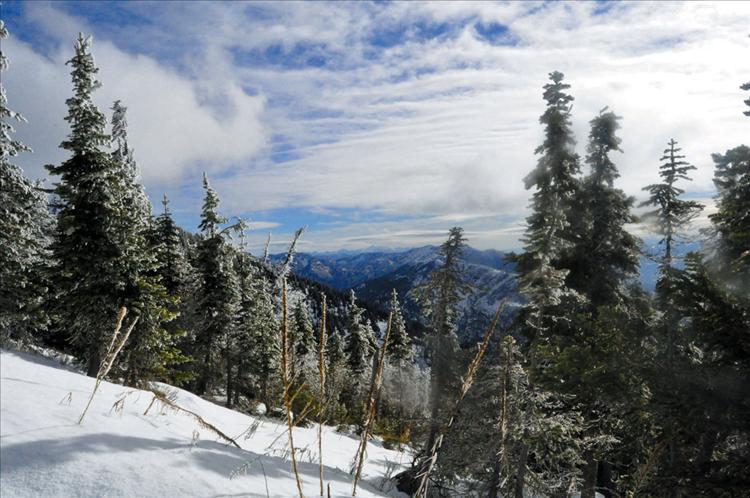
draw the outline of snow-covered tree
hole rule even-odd
[[[70,335],[75,353],[87,362],[87,374],[96,375],[105,343],[103,335],[111,329],[119,307],[127,304],[137,291],[129,256],[132,248],[121,246],[128,236],[119,232],[124,224],[121,218],[123,214],[122,168],[108,150],[110,138],[106,133],[106,121],[104,115],[93,102],[92,93],[101,86],[96,77],[98,69],[90,52],[91,39],[80,34],[74,46],[75,55],[66,63],[72,67],[73,96],[67,99],[68,113],[66,118],[72,130],[61,146],[70,153],[70,157],[58,166],[48,166],[50,173],[61,178],[55,185],[57,224],[52,248],[54,259],[52,274],[55,295],[54,310],[56,318],[55,328],[61,333]]]
[[[9,62],[0,45],[0,248],[0,342],[9,337],[26,341],[47,326],[47,318],[42,306],[46,293],[46,286],[41,271],[46,259],[47,234],[51,227],[46,198],[37,185],[27,179],[20,168],[10,162],[21,152],[31,151],[29,147],[13,137],[14,129],[12,121],[24,122],[24,118],[9,108],[5,89],[2,85],[2,73],[8,69]],[[0,19],[0,41],[8,37],[8,31]]]
[[[354,291],[350,291],[350,303],[348,308],[347,327],[344,350],[347,356],[347,361],[349,368],[353,374],[359,378],[363,376],[367,370],[369,365],[369,361],[374,352],[374,339],[372,336],[372,329],[365,325],[363,315],[364,309],[357,305]]]
[[[173,219],[166,193],[162,200],[163,209],[161,214],[156,218],[155,223],[156,236],[161,244],[157,257],[159,261],[159,273],[162,283],[170,295],[178,295],[182,293],[189,277],[190,269],[183,247],[179,230]]]
[[[583,421],[578,413],[569,409],[559,396],[535,387],[523,365],[524,358],[513,337],[506,336],[495,348],[488,360],[489,365],[479,371],[478,378],[461,410],[453,431],[449,434],[441,460],[441,471],[447,476],[471,477],[466,494],[471,491],[488,497],[565,496],[575,480],[580,477],[579,469]],[[471,452],[472,458],[466,458],[467,451]]]
[[[238,301],[237,284],[230,250],[225,238],[226,231],[221,227],[227,220],[218,213],[219,197],[209,184],[208,177],[204,173],[203,184],[205,194],[200,225],[201,239],[198,244],[193,264],[198,274],[197,321],[194,332],[194,356],[199,365],[198,377],[196,381],[196,390],[200,393],[206,393],[217,386],[218,381],[224,377],[221,361],[228,352],[227,348],[235,323]]]
[[[669,271],[673,268],[674,256],[673,252],[675,244],[679,242],[689,224],[699,213],[703,207],[699,202],[680,198],[685,191],[675,185],[680,180],[690,181],[687,172],[697,169],[684,160],[686,156],[679,154],[681,148],[677,147],[677,141],[671,139],[661,158],[662,163],[658,170],[663,182],[646,186],[642,189],[649,193],[649,199],[643,202],[640,206],[652,206],[656,207],[642,216],[644,220],[653,222],[655,230],[661,237],[659,244],[664,246],[664,253],[660,263],[660,280],[664,281],[669,278]]]
[[[407,332],[405,322],[401,310],[396,290],[393,289],[389,306],[389,311],[391,314],[391,334],[388,343],[388,353],[387,357],[388,361],[399,366],[413,357],[413,350],[410,337]]]
[[[252,333],[247,349],[243,348],[249,356],[248,366],[259,388],[261,401],[270,406],[274,403],[275,399],[274,395],[279,375],[281,348],[279,337],[279,325],[274,312],[274,306],[271,296],[271,284],[263,278],[256,278],[254,284],[252,306],[249,313],[249,329]]]
[[[290,348],[292,355],[292,373],[296,377],[295,381],[300,384],[308,380],[306,370],[311,366],[311,362],[316,351],[316,345],[315,334],[308,309],[304,299],[300,299],[295,306],[292,314],[290,336]]]
[[[636,222],[630,211],[635,200],[613,185],[619,175],[617,167],[610,157],[611,152],[621,152],[620,139],[616,134],[621,118],[605,108],[590,122],[591,127],[587,149],[586,161],[590,167],[590,174],[584,179],[583,187],[579,192],[579,203],[583,208],[579,214],[585,221],[585,229],[576,244],[571,262],[571,272],[568,278],[568,285],[587,297],[593,309],[600,305],[622,303],[625,282],[638,272],[639,241],[624,228],[626,224]]]
[[[534,188],[524,239],[524,252],[517,257],[518,286],[528,301],[520,308],[517,320],[532,346],[545,340],[563,320],[559,311],[562,304],[575,305],[578,295],[567,287],[566,282],[570,270],[564,266],[563,261],[570,254],[581,228],[574,209],[580,184],[576,177],[580,169],[578,156],[574,150],[575,141],[572,130],[570,114],[573,97],[565,92],[571,86],[563,82],[563,74],[556,71],[550,74],[550,83],[544,85],[543,97],[548,107],[539,119],[544,128],[544,141],[534,152],[540,156],[536,167],[524,180],[526,189]]]

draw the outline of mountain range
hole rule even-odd
[[[299,253],[295,255],[292,270],[295,274],[339,290],[354,289],[360,300],[384,311],[389,301],[392,289],[396,289],[402,303],[405,317],[418,325],[423,319],[415,291],[428,280],[429,276],[441,261],[438,246],[426,246],[401,251],[380,251],[353,253],[331,253],[327,254]],[[464,344],[475,342],[490,321],[499,302],[508,297],[508,305],[503,315],[503,323],[510,319],[513,308],[521,301],[516,289],[513,263],[509,262],[505,253],[495,250],[478,250],[467,246],[460,260],[461,272],[471,290],[463,293],[459,306],[459,340]],[[278,254],[271,257],[271,261],[281,261],[286,255]]]

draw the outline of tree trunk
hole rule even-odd
[[[599,461],[598,474],[598,488],[605,498],[612,498],[615,494],[615,488],[612,476],[612,464],[605,460]]]
[[[89,347],[88,361],[87,364],[87,376],[93,377],[97,377],[101,362],[100,355],[99,344],[94,344]]]
[[[514,498],[524,498],[525,482],[525,478],[527,467],[528,451],[528,447],[525,443],[521,443],[517,465],[516,477],[514,489]]]
[[[587,450],[584,454],[585,465],[583,475],[583,487],[581,493],[581,498],[595,498],[596,496],[597,466],[598,468],[597,461],[592,450]]]
[[[232,366],[230,358],[227,356],[226,362],[227,366],[226,371],[226,408],[232,408],[233,404],[232,403],[233,390],[232,373]]]

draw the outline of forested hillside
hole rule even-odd
[[[524,180],[530,202],[520,251],[506,254],[470,249],[469,230],[446,226],[444,243],[404,252],[329,257],[297,254],[297,242],[307,235],[300,229],[281,256],[248,253],[248,221],[227,213],[207,173],[203,173],[200,224],[178,228],[166,196],[156,210],[141,181],[138,153],[130,145],[126,102],[118,100],[101,110],[92,98],[101,86],[91,38],[80,34],[68,61],[72,86],[66,102],[68,135],[60,145],[66,159],[45,167],[54,181],[48,188],[27,178],[13,160],[31,151],[15,137],[12,122],[21,120],[0,90],[0,339],[5,349],[57,349],[95,381],[87,384],[67,373],[59,378],[92,392],[114,396],[109,380],[152,395],[166,406],[185,412],[187,402],[211,413],[208,401],[242,412],[278,419],[277,428],[285,443],[273,463],[289,465],[283,492],[318,494],[312,458],[297,441],[323,441],[311,427],[332,426],[360,441],[347,461],[353,496],[365,477],[366,494],[378,495],[368,462],[397,448],[410,456],[403,466],[378,463],[385,481],[410,497],[513,496],[650,497],[742,497],[750,492],[750,149],[744,144],[712,155],[716,201],[701,231],[692,224],[706,207],[684,192],[696,168],[667,129],[653,128],[651,139],[665,151],[652,159],[659,181],[642,187],[646,197],[640,206],[619,187],[618,155],[645,144],[621,144],[615,92],[590,119],[587,136],[575,136],[572,124],[574,89],[562,73],[554,70],[540,89],[544,104],[536,165],[516,165],[530,170]],[[8,453],[3,432],[2,483],[37,482],[51,477],[38,463],[43,453]],[[655,292],[647,293],[637,280],[644,244],[631,229],[637,221],[659,242],[648,249],[657,266]],[[25,357],[3,352],[3,396],[17,369],[36,382]],[[748,126],[750,99],[737,102],[737,126]],[[38,399],[30,404],[36,415],[59,399]],[[180,387],[190,393],[159,394],[160,382]],[[145,432],[140,407],[127,419]],[[7,413],[23,431],[18,405]],[[684,256],[676,247],[687,242],[696,248]],[[100,403],[91,422],[103,426]],[[214,469],[229,478],[234,466]],[[12,71],[4,51],[0,69]],[[585,141],[585,154],[578,154],[575,141]],[[59,431],[61,440],[75,436],[67,429]],[[81,496],[95,496],[102,490],[86,489]],[[85,406],[77,423],[87,426]],[[372,452],[372,437],[383,447]]]

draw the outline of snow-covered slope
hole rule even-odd
[[[199,426],[192,417],[163,409],[157,404],[144,416],[153,396],[150,392],[134,390],[115,384],[103,383],[82,425],[76,424],[94,384],[94,380],[44,358],[24,353],[0,350],[0,494],[4,497],[149,497],[196,496],[289,497],[297,495],[295,481],[286,450],[285,426],[274,420],[251,417],[213,404],[185,391],[173,388],[177,404],[198,414],[229,436],[237,438],[242,450],[227,445],[211,432]],[[351,477],[347,472],[358,445],[357,440],[325,426],[323,434],[323,450],[326,482],[330,483],[332,496],[351,496]],[[404,496],[394,491],[386,492],[378,489],[387,470],[401,470],[400,462],[410,462],[409,456],[369,443],[363,481],[356,496]],[[306,496],[319,496],[316,428],[294,428],[295,446],[305,449],[300,467]],[[230,480],[230,473],[247,462],[252,462],[245,473]],[[257,430],[248,439],[239,436],[258,421]],[[124,408],[119,414],[111,407],[124,396]]]

